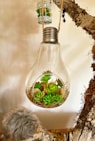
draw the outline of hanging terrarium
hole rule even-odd
[[[40,46],[40,50],[37,58],[35,63],[32,68],[27,78],[26,85],[26,94],[30,101],[38,106],[45,108],[50,108],[57,107],[63,104],[66,100],[69,94],[69,81],[68,74],[61,58],[60,49],[60,45],[58,42],[58,30],[54,27],[47,27],[43,29],[43,41]]]
[[[42,24],[43,20],[45,24],[48,24],[52,22],[51,11],[51,3],[48,1],[43,1],[45,0],[38,2],[37,7],[37,11],[36,9],[38,16],[38,23]]]

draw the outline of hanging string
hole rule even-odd
[[[42,32],[44,28],[44,0],[42,0],[42,12],[41,10],[42,14]]]
[[[63,6],[63,1],[65,0],[61,0],[60,11],[59,23],[58,26],[58,33],[60,31],[61,19],[62,15],[61,14],[62,14]]]
[[[61,0],[60,9],[60,15],[59,20],[58,29],[58,33],[60,31],[61,19],[62,15],[61,14],[62,14],[63,6],[63,1],[65,0]],[[41,10],[42,14],[42,32],[44,28],[44,0],[42,0],[42,12]],[[50,2],[51,2],[51,1],[50,0]]]

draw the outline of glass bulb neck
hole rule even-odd
[[[58,30],[54,27],[47,27],[43,29],[43,43],[52,43],[53,44],[58,43]]]

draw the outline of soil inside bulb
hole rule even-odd
[[[63,83],[61,79],[60,79],[55,75],[51,72],[49,71],[47,71],[43,73],[34,83],[27,91],[26,89],[26,93],[28,97],[31,101],[32,102],[37,105],[41,107],[47,108],[51,108],[56,107],[64,103],[69,93],[68,89],[67,89],[65,84]]]

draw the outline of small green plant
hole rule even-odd
[[[37,92],[36,92],[34,96],[34,100],[37,102],[41,101],[44,95],[44,93],[40,91],[39,91]]]
[[[43,77],[42,75],[41,81],[44,82],[48,82],[49,79],[50,81],[51,76],[49,75],[44,75]]]
[[[50,94],[48,94],[44,96],[43,101],[45,105],[47,105],[51,104],[52,95]]]
[[[59,89],[57,85],[55,83],[52,83],[48,84],[47,92],[53,94],[59,93]]]
[[[41,83],[39,82],[37,82],[34,87],[35,88],[40,88],[41,87]]]

